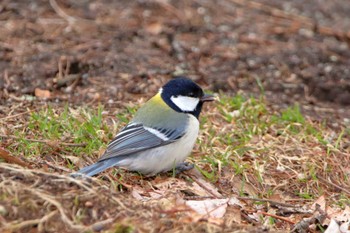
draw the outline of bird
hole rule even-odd
[[[150,99],[141,107],[137,111],[132,119],[115,137],[108,145],[106,150],[96,163],[85,167],[78,171],[70,175],[74,177],[81,176],[86,176],[90,177],[100,173],[109,168],[114,167],[120,167],[130,171],[135,171],[147,176],[152,176],[175,169],[177,173],[191,169],[195,166],[194,165],[184,161],[192,151],[199,133],[199,117],[204,103],[215,100],[213,95],[204,93],[201,87],[189,78],[182,76],[176,76],[159,89],[158,93]]]

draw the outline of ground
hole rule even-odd
[[[347,213],[349,204],[350,116],[350,5],[347,0],[287,1],[244,0],[196,1],[67,1],[63,0],[37,1],[4,0],[0,4],[0,134],[1,142],[0,225],[6,232],[55,232],[62,227],[68,232],[95,231],[99,230],[115,232],[144,231],[240,231],[252,232],[297,230],[315,232],[327,228],[329,221]],[[197,163],[196,170],[178,176],[163,174],[152,178],[112,169],[95,181],[72,180],[66,174],[96,160],[121,126],[125,125],[137,108],[174,75],[184,75],[193,79],[206,90],[216,93],[218,101],[205,107],[201,119],[201,135],[189,161]],[[203,214],[192,204],[203,205],[208,200],[224,202],[224,214]],[[300,227],[307,217],[311,219],[304,227]]]

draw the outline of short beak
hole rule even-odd
[[[204,94],[201,99],[201,102],[214,101],[215,99],[216,98],[212,95],[210,94]]]

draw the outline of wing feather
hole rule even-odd
[[[99,160],[100,161],[110,158],[119,156],[132,154],[138,152],[157,147],[171,143],[178,139],[182,137],[185,133],[183,129],[172,129],[156,127],[147,127],[142,124],[138,123],[133,123],[128,125],[112,140],[108,146],[106,151],[103,155]]]

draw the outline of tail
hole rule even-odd
[[[87,176],[93,176],[107,169],[116,165],[116,164],[111,161],[112,160],[107,159],[107,160],[100,161],[96,163],[83,168],[80,170],[76,172],[71,174],[72,177]]]

